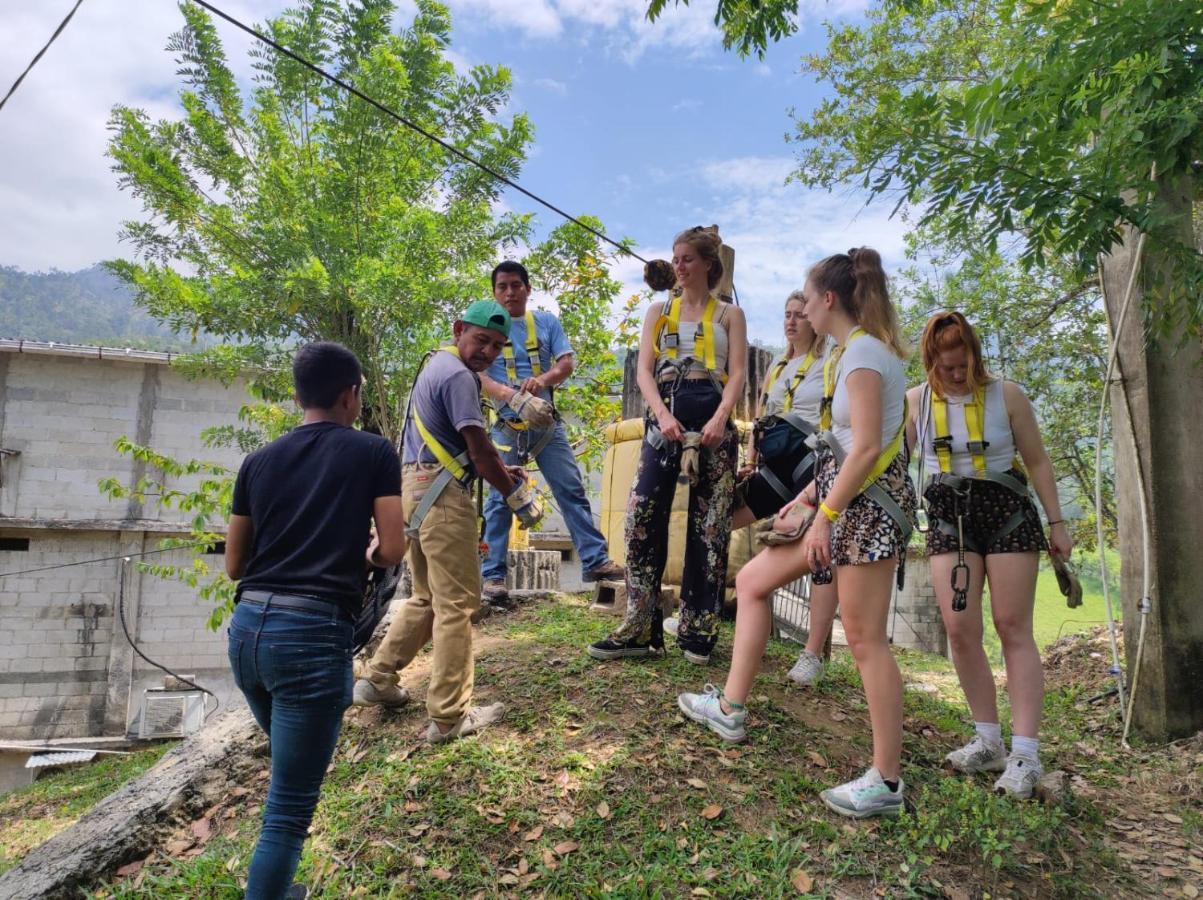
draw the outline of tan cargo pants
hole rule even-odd
[[[395,614],[383,640],[361,675],[382,688],[398,682],[398,675],[427,643],[433,640],[431,669],[427,694],[427,712],[436,723],[454,724],[469,710],[474,680],[471,615],[480,605],[481,586],[476,509],[468,489],[454,482],[446,486],[423,520],[417,536],[411,539],[407,557],[413,580],[413,593]],[[433,474],[430,468],[404,467],[402,491],[404,516],[408,522]]]

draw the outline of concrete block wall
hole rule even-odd
[[[111,560],[0,580],[0,739],[38,739],[89,736],[123,731],[138,709],[144,688],[161,686],[164,674],[131,654],[117,615],[117,600],[121,591],[119,561]],[[126,569],[124,591],[127,624],[144,653],[181,674],[193,674],[225,703],[235,695],[226,655],[224,629],[215,632],[206,628],[210,610],[188,586],[141,572],[131,565]],[[136,551],[134,546],[155,549],[162,534],[105,532],[56,532],[0,528],[0,536],[29,539],[29,551],[0,551],[0,573],[116,556]],[[184,550],[154,556],[159,562],[185,563],[192,557]],[[204,557],[213,566],[221,566],[221,557]],[[120,664],[125,656],[130,657],[129,669]]]
[[[115,623],[114,612],[116,563],[108,562],[32,574],[0,580],[0,737],[11,739],[43,738],[97,734],[103,722],[107,688],[107,669]],[[0,572],[10,572],[114,555],[115,540],[102,534],[86,533],[53,534],[0,529],[0,537],[28,538],[30,542],[28,552],[0,551]]]
[[[896,646],[923,650],[947,656],[948,648],[947,636],[932,584],[930,564],[925,554],[912,548],[907,556],[904,588],[895,593],[891,614],[893,627],[893,641]]]
[[[0,516],[69,520],[91,519],[162,518],[150,502],[145,510],[124,500],[110,500],[97,491],[98,480],[111,476],[131,481],[143,472],[140,464],[115,452],[113,442],[123,435],[178,459],[201,458],[236,468],[242,457],[236,449],[204,447],[199,434],[204,427],[237,423],[237,412],[248,396],[242,382],[227,387],[216,381],[191,381],[161,361],[128,362],[106,359],[1,353],[0,432],[3,447],[20,453],[3,461],[3,487],[0,491]]]

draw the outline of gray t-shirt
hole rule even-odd
[[[462,428],[472,426],[485,427],[480,398],[481,384],[478,376],[453,354],[440,350],[433,355],[417,379],[412,392],[413,411],[421,420],[428,432],[454,457],[465,451],[467,446],[460,432]],[[420,462],[433,463],[438,460],[424,443],[411,414],[410,419],[403,436],[402,463]]]

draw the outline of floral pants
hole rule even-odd
[[[718,621],[725,589],[738,445],[737,431],[729,424],[721,444],[700,452],[698,483],[690,489],[681,590],[681,610],[677,643],[693,652],[708,653],[717,641]],[[612,637],[617,640],[650,641],[654,619],[660,617],[660,588],[668,554],[670,514],[680,469],[682,444],[670,441],[658,450],[645,439],[625,517],[627,581],[627,617]],[[691,380],[682,382],[669,406],[685,430],[700,432],[717,408],[722,395],[710,381]]]

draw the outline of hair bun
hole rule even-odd
[[[644,282],[654,291],[664,291],[672,289],[676,283],[676,277],[671,264],[667,260],[659,259],[654,259],[644,265]]]

